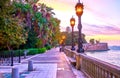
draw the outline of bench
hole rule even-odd
[[[74,66],[76,66],[76,59],[74,58],[68,57],[69,62]]]

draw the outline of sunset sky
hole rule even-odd
[[[89,42],[89,39],[93,38],[101,41],[102,42],[108,42],[110,46],[111,45],[120,45],[120,0],[81,0],[82,3],[83,1],[84,7],[84,12],[82,16],[82,24],[83,28],[82,29],[82,34],[83,32],[86,36],[86,38]],[[56,15],[54,16],[61,20],[61,24],[60,25],[61,31],[65,31],[67,26],[70,26],[70,18],[73,16],[76,20],[75,28],[76,32],[78,30],[77,28],[78,22],[77,24],[78,19],[75,13],[75,6],[78,1],[79,0],[42,0],[38,1],[41,3],[45,3],[48,6],[53,8]]]

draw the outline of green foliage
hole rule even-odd
[[[47,23],[47,22],[46,18],[42,17],[42,14],[40,12],[36,12],[35,14],[34,12],[34,17],[32,17],[33,22],[34,21],[37,21],[37,24],[39,27],[46,23]]]
[[[8,51],[9,50],[1,51],[0,50],[0,55],[5,55],[6,57],[10,57],[11,53],[11,51],[13,52],[13,55],[14,57],[19,56],[19,52],[21,56],[24,56],[24,50],[25,52],[24,48],[23,50],[19,49],[21,50],[15,50]],[[27,50],[28,50],[27,56],[28,55],[33,55],[42,53],[46,52],[46,48],[45,47],[43,48],[35,48],[25,49]]]
[[[38,49],[34,48],[30,48],[32,49],[27,49],[30,51],[26,54],[29,55],[33,55],[38,54]]]
[[[10,0],[0,0],[0,7],[1,9],[5,7],[6,3],[10,2],[8,1]]]
[[[60,36],[60,27],[59,29],[60,20],[56,18],[51,17],[50,22],[51,23],[53,28],[49,33],[49,36],[51,37],[49,37],[51,41],[50,42],[52,46],[56,46],[56,44],[58,44]]]
[[[24,50],[13,50],[14,57],[15,56],[19,56],[19,51],[20,53],[20,55],[23,56],[24,54]]]
[[[1,55],[5,55],[3,56],[10,57],[11,55],[11,51],[13,52],[13,55],[14,57],[19,56],[19,51],[20,53],[20,55],[23,56],[24,54],[24,50],[12,50],[10,51],[6,50],[5,51],[1,51],[0,54]]]
[[[46,48],[32,48],[27,50],[29,50],[30,51],[26,54],[31,55],[36,55],[34,54],[44,53],[46,50]]]
[[[49,50],[52,48],[51,45],[49,45],[45,46],[46,49]]]
[[[38,49],[38,53],[44,53],[46,50],[45,46],[44,48],[40,48]]]
[[[14,4],[15,8],[20,10],[24,13],[29,11],[32,12],[32,8],[30,4],[26,4],[14,2]]]
[[[36,48],[42,48],[43,47],[43,43],[41,39],[38,39],[36,43]]]
[[[34,18],[38,20],[41,20],[42,18],[42,14],[40,12],[36,12],[34,15]]]
[[[4,47],[11,46],[11,47],[15,47],[16,45],[16,49],[20,44],[25,43],[25,37],[23,35],[24,29],[20,26],[16,25],[18,24],[13,21],[15,20],[8,20],[4,22],[6,22],[6,26],[5,24],[0,30],[1,36],[1,40],[4,40],[0,42],[3,46],[4,44]],[[10,22],[7,22],[8,21]]]
[[[69,34],[66,30],[65,32],[61,32],[61,34],[64,34],[66,37],[65,41],[65,45],[71,45],[72,43],[72,32],[70,33]],[[78,37],[78,31],[77,31],[75,32],[74,33],[74,38],[73,38],[75,46],[77,43],[78,45],[78,39],[79,35]],[[82,38],[82,43],[87,43],[86,38],[85,40],[85,36],[82,32],[81,36]],[[61,35],[61,36],[62,36],[63,35]]]
[[[0,46],[1,44],[0,48],[8,48],[8,50],[10,50],[14,48],[18,48],[19,46],[20,45],[25,43],[26,39],[26,37],[24,33],[26,33],[23,31],[25,31],[22,26],[19,25],[16,19],[12,17],[12,13],[13,7],[12,5],[6,5],[10,3],[9,2],[5,3],[3,4],[5,5],[1,6],[2,10],[1,8],[2,11],[0,13]],[[7,1],[3,0],[3,2],[5,2]]]
[[[38,37],[37,39],[37,36],[35,32],[31,29],[28,33],[28,37],[25,45],[23,45],[19,48],[23,48],[21,49],[25,48],[26,49],[31,48],[35,48],[37,43],[39,39]]]
[[[52,14],[55,14],[52,11],[53,9],[49,7],[48,8],[45,4],[37,5],[41,8],[33,7],[38,0],[27,0],[28,3],[24,4],[20,2],[15,2],[11,5],[9,1],[11,0],[0,0],[0,46],[1,44],[0,49],[4,49],[8,48],[9,50],[19,48],[23,49],[34,48],[40,48],[47,43],[51,43],[49,44],[54,45],[58,42],[59,31],[60,32],[59,28],[60,20],[57,20],[59,19],[53,17]],[[51,47],[52,46],[47,46],[46,49],[50,49]],[[40,11],[43,10],[44,10],[44,12]],[[17,19],[19,20],[16,20]]]
[[[0,54],[1,56],[10,57],[10,51],[6,50],[4,51],[0,51]]]

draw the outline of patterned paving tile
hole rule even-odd
[[[25,75],[26,77],[24,78],[41,78],[39,77],[44,78],[56,78],[57,66],[57,64],[34,64],[33,67],[35,70],[30,72],[30,73]],[[28,65],[26,64],[20,64],[22,65],[13,66],[17,68],[18,68],[19,72],[22,72],[27,71],[28,67]],[[5,73],[11,73],[12,69],[12,67],[8,69],[0,69],[0,72]]]

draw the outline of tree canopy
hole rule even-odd
[[[16,19],[12,16],[13,14],[12,15],[13,11],[13,6],[11,5],[9,5],[9,0],[3,0],[1,1],[0,10],[0,43],[1,47],[0,48],[8,48],[10,50],[14,48],[18,48],[19,46],[20,45],[25,43],[26,39],[26,35],[23,33],[25,32],[22,26],[19,25]]]
[[[44,47],[45,44],[49,44],[55,46],[56,43],[58,43],[58,37],[60,33],[59,24],[60,24],[60,20],[56,18],[54,18],[54,12],[51,11],[53,10],[52,8],[45,5],[46,4],[37,3],[38,0],[26,0],[25,2],[19,1],[21,2],[17,2],[14,0],[11,4],[10,0],[0,0],[0,45],[1,45],[0,49],[6,49],[4,48],[10,49],[19,48],[20,45],[20,48],[31,48]]]

